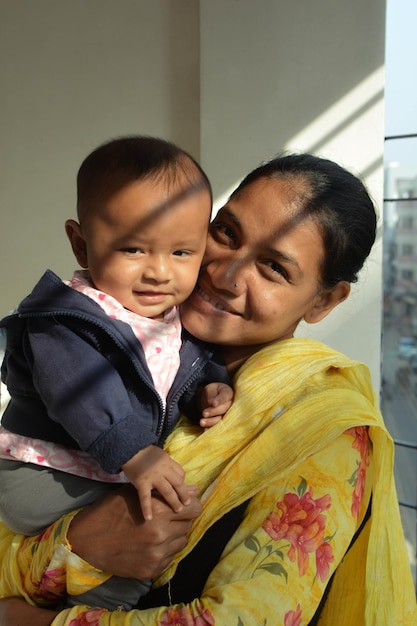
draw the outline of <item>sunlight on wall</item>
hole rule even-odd
[[[379,135],[379,121],[383,112],[384,84],[384,68],[381,67],[357,85],[353,89],[314,120],[288,142],[286,149],[298,150],[301,145],[303,150],[308,150],[318,154],[328,156],[351,169],[352,165],[358,173],[366,178],[378,168],[382,168],[383,142],[383,137],[380,138],[380,145],[374,141],[367,142],[365,151],[363,140],[364,135],[369,134],[371,127],[376,127]],[[361,152],[356,150],[355,135],[361,147]]]
[[[380,142],[371,139],[365,144],[362,137],[370,134],[370,129],[375,128],[375,135],[380,135],[380,121],[383,114],[384,82],[384,68],[381,67],[357,85],[353,89],[325,111],[293,137],[285,145],[283,150],[294,151],[308,151],[334,160],[363,178],[368,186],[374,199],[380,204],[382,197],[383,149],[383,136],[380,137]],[[236,181],[222,194],[215,199],[215,212],[223,205],[239,181]],[[356,145],[361,145],[361,151],[357,150]]]
[[[374,331],[381,323],[380,315],[382,303],[381,285],[382,236],[383,156],[383,138],[380,131],[380,125],[384,110],[384,68],[381,67],[357,85],[290,140],[286,146],[287,150],[297,150],[300,145],[304,149],[334,160],[363,179],[374,201],[380,218],[377,239],[371,254],[359,276],[358,283],[352,285],[351,297],[317,326],[302,323],[297,331],[297,335],[320,339],[324,336],[331,345],[355,358],[360,354],[362,337],[367,337],[369,354],[375,355],[374,363],[367,362],[371,367],[374,383],[377,389],[380,373],[379,369],[380,333]],[[368,141],[364,142],[364,137],[369,137]]]
[[[296,335],[321,340],[354,358],[365,359],[371,370],[375,388],[379,389],[380,371],[380,332],[382,297],[382,229],[383,159],[384,137],[381,131],[384,111],[384,68],[380,67],[357,85],[289,140],[283,150],[311,152],[335,161],[363,179],[374,201],[380,219],[376,242],[371,254],[359,276],[358,283],[353,285],[350,297],[325,319],[317,325],[300,324]],[[223,205],[239,180],[214,200],[214,213]],[[364,336],[367,342],[366,355],[363,354]]]

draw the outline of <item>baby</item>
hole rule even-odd
[[[119,138],[95,149],[84,161],[77,175],[78,219],[66,221],[66,231],[80,268],[70,282],[64,282],[49,269],[15,312],[0,322],[7,332],[7,346],[1,374],[12,398],[3,416],[0,440],[0,469],[3,495],[0,499],[0,516],[15,532],[37,533],[66,511],[89,504],[118,481],[128,480],[136,487],[145,520],[152,518],[151,491],[156,489],[176,512],[189,501],[190,487],[185,484],[183,469],[161,447],[182,413],[205,428],[218,422],[232,403],[233,394],[226,371],[213,348],[196,340],[181,329],[178,305],[190,295],[196,283],[206,243],[212,200],[210,183],[201,168],[191,156],[170,142],[144,136]]]

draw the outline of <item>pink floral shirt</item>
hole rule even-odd
[[[155,388],[161,396],[164,401],[176,375],[180,364],[179,354],[181,346],[181,326],[178,309],[174,307],[165,312],[163,321],[144,317],[126,309],[113,297],[93,287],[88,272],[84,270],[75,272],[71,281],[63,281],[74,289],[86,295],[98,303],[109,317],[123,321],[131,327],[135,335],[142,345],[148,366],[151,372]]]

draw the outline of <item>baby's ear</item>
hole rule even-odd
[[[79,264],[82,268],[88,268],[87,244],[83,235],[80,224],[74,220],[70,219],[65,222],[65,227],[66,233],[71,244],[72,249],[77,260]]]
[[[346,281],[341,281],[330,289],[324,290],[318,295],[310,311],[304,315],[304,320],[308,323],[317,323],[327,316],[334,308],[348,297],[350,293],[350,284]]]

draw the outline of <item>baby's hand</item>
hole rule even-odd
[[[202,418],[200,421],[200,426],[204,428],[210,428],[220,421],[231,405],[233,400],[234,394],[233,390],[228,384],[215,382],[205,386],[201,392],[200,403],[202,410]]]
[[[184,484],[185,473],[181,465],[176,462],[162,449],[154,445],[150,445],[139,452],[121,467],[127,478],[135,487],[138,493],[143,516],[145,520],[152,520],[151,492],[154,488],[160,494],[175,512],[181,511],[183,505],[188,505],[196,492],[195,487]]]

